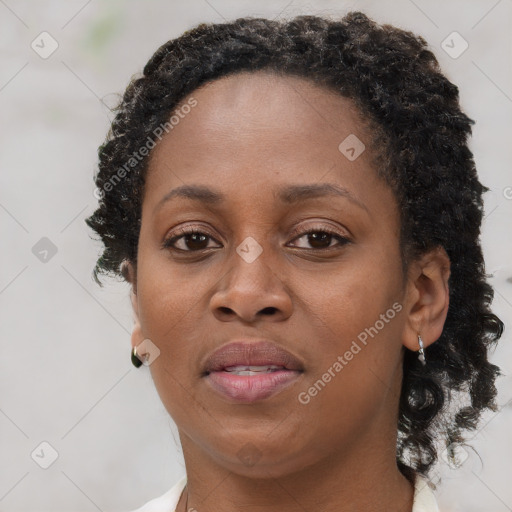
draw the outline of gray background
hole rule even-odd
[[[112,281],[101,290],[90,276],[100,248],[83,221],[95,208],[93,173],[96,167],[96,152],[108,129],[116,97],[162,43],[203,21],[219,22],[243,16],[287,17],[307,13],[340,16],[352,9],[361,9],[379,22],[388,22],[424,35],[448,77],[459,86],[463,108],[476,122],[471,144],[481,179],[492,190],[486,194],[486,215],[482,237],[488,270],[496,290],[494,310],[506,322],[506,331],[491,360],[501,366],[505,376],[498,380],[500,412],[486,414],[472,442],[482,460],[473,451],[458,471],[439,461],[433,479],[443,478],[436,494],[442,511],[512,511],[512,352],[510,331],[512,312],[512,239],[510,232],[512,213],[511,135],[512,93],[512,0],[446,1],[276,1],[270,2],[211,0],[166,1],[48,0],[34,1],[0,0],[0,100],[1,126],[0,159],[0,216],[3,246],[0,285],[1,358],[0,363],[0,511],[119,511],[133,508],[169,489],[185,471],[176,428],[161,404],[147,368],[134,369],[129,358],[132,317],[127,284]],[[45,60],[30,47],[42,31],[48,31],[60,46]],[[455,59],[447,54],[440,44],[455,30],[470,44],[467,50]],[[48,238],[58,251],[44,257],[36,249]],[[47,470],[39,465],[51,462],[52,448],[59,456]]]

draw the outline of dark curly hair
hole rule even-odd
[[[136,267],[142,202],[148,157],[140,158],[140,145],[165,124],[183,99],[201,85],[227,75],[262,70],[281,75],[299,76],[334,91],[354,102],[372,135],[371,146],[376,170],[394,191],[401,213],[400,245],[404,270],[412,259],[436,247],[445,248],[451,262],[449,285],[449,308],[442,336],[426,349],[427,366],[420,365],[414,351],[405,350],[398,426],[397,465],[410,480],[415,472],[426,476],[437,459],[441,439],[453,454],[453,447],[464,442],[462,430],[474,430],[484,409],[497,410],[495,380],[501,373],[499,367],[488,362],[488,351],[503,333],[503,323],[490,309],[494,289],[487,283],[479,237],[483,211],[482,194],[488,190],[478,179],[472,154],[467,143],[474,121],[460,110],[458,88],[443,75],[435,57],[422,37],[387,24],[379,25],[361,12],[350,12],[338,21],[307,15],[279,21],[250,17],[220,24],[201,24],[161,46],[145,65],[142,76],[133,77],[115,111],[115,116],[105,142],[99,148],[99,170],[94,179],[100,193],[99,207],[85,222],[101,237],[104,247],[92,274],[100,286],[99,273],[127,278],[121,263],[128,260]]]

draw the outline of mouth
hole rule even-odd
[[[296,383],[304,371],[304,367],[299,359],[279,345],[265,340],[250,343],[246,341],[237,341],[221,347],[208,358],[204,366],[203,377],[213,391],[218,393],[225,399],[242,403],[248,403],[268,398]]]

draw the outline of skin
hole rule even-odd
[[[418,332],[427,346],[440,337],[448,309],[449,259],[443,249],[434,250],[411,263],[406,276],[402,275],[399,245],[400,218],[395,195],[372,168],[370,141],[364,123],[351,101],[299,77],[280,77],[262,71],[221,78],[191,93],[198,103],[152,150],[143,203],[137,267],[127,263],[135,319],[132,348],[148,337],[161,351],[149,367],[160,397],[178,427],[189,481],[176,510],[231,512],[236,510],[296,512],[311,511],[412,511],[413,486],[397,469],[395,457],[399,397],[404,350],[418,351]],[[296,383],[267,399],[247,404],[234,404],[212,390],[201,376],[201,364],[216,347],[238,338],[270,338],[293,353],[304,365],[305,370]],[[309,389],[365,329],[373,325],[396,302],[403,307],[308,404],[299,403],[298,394]],[[344,187],[354,199],[335,195],[304,199],[295,204],[282,203],[274,192],[285,185],[331,183]],[[184,184],[202,184],[226,194],[226,200],[213,206],[179,196],[156,208],[166,193]],[[183,236],[174,246],[191,252],[178,254],[160,245],[180,227],[195,227],[210,237],[203,241]],[[351,133],[367,144],[365,152],[350,162],[337,147]],[[250,235],[264,251],[249,264],[235,250]],[[335,237],[318,242],[301,233],[313,228],[317,233],[327,229],[350,240],[341,246]],[[238,456],[241,449],[257,455],[252,466]]]

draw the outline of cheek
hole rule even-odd
[[[187,337],[194,334],[194,326],[198,326],[198,320],[201,310],[204,306],[204,289],[196,279],[188,279],[180,265],[171,264],[166,256],[165,251],[151,245],[149,234],[143,230],[140,237],[138,261],[137,291],[139,302],[139,317],[143,336],[150,339],[160,350],[160,355],[151,365],[151,373],[168,371],[174,375],[178,375],[183,365],[181,361],[186,357],[186,352],[190,347]]]
[[[302,312],[306,318],[309,316],[319,327],[323,326],[335,339],[336,348],[342,349],[348,340],[354,339],[367,328],[372,326],[397,302],[402,301],[401,270],[399,255],[393,251],[384,249],[380,251],[359,251],[352,257],[348,258],[332,272],[315,273],[302,281],[298,304],[303,303],[306,310]],[[390,321],[385,323],[387,332],[391,323],[398,324]],[[395,318],[396,308],[388,316]],[[377,327],[381,327],[380,321]]]
[[[304,308],[303,314],[311,340],[311,346],[316,348],[314,361],[305,389],[321,379],[317,386],[319,400],[315,403],[318,408],[334,406],[341,415],[338,419],[343,423],[343,412],[337,407],[342,405],[350,410],[355,410],[354,404],[367,404],[358,412],[365,414],[378,405],[387,389],[395,385],[401,357],[401,332],[403,328],[401,270],[399,255],[392,250],[384,250],[376,255],[369,251],[360,253],[357,258],[350,259],[335,272],[314,278],[315,283],[304,281],[298,304],[302,304]]]
[[[141,275],[139,289],[140,317],[141,325],[145,336],[153,340],[159,347],[161,351],[176,357],[181,352],[186,352],[191,345],[190,339],[194,337],[200,328],[201,317],[204,317],[206,295],[205,293],[209,286],[207,279],[197,280],[188,280],[168,266],[160,272],[156,267],[151,267],[145,276]],[[197,341],[191,344],[197,349]]]
[[[205,294],[204,282],[186,280],[178,272],[172,272],[169,265],[160,272],[156,266],[147,265],[145,271],[142,263],[138,293],[140,294],[139,305],[141,327],[144,337],[151,339],[160,350],[159,356],[150,366],[151,375],[160,398],[171,417],[180,425],[187,424],[187,416],[193,414],[192,409],[199,403],[195,398],[196,390],[191,384],[191,379],[198,371],[198,347],[204,346],[201,330],[201,316],[204,320]]]
[[[315,314],[310,316],[312,323],[311,333],[315,356],[310,368],[307,378],[299,390],[300,423],[301,435],[308,436],[318,428],[315,424],[318,418],[324,418],[321,440],[316,440],[318,450],[328,453],[332,448],[333,439],[339,439],[339,446],[358,438],[363,431],[380,420],[382,415],[387,416],[399,394],[399,386],[401,379],[401,355],[400,332],[404,325],[400,313],[402,306],[399,301],[400,296],[384,286],[376,287],[374,283],[358,279],[354,274],[353,278],[331,280],[332,286],[339,285],[335,290],[331,289],[330,297],[318,292],[309,298],[315,305]]]

